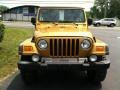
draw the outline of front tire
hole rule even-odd
[[[98,27],[102,25],[100,23],[96,23],[97,28]]]
[[[115,27],[116,25],[112,23],[111,25],[110,23],[110,27]]]
[[[38,82],[38,72],[36,71],[32,71],[20,70],[21,78],[26,85],[30,85],[34,84]]]
[[[93,82],[98,82],[98,83],[105,80],[107,72],[106,68],[105,70],[89,70],[87,71],[88,79]]]

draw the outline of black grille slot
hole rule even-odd
[[[72,40],[72,56],[74,56],[75,44],[75,40],[73,38]]]
[[[50,39],[50,55],[53,56],[53,41],[54,40]]]
[[[57,45],[57,39],[55,39],[54,42],[54,56],[57,56],[57,48],[58,50]]]
[[[80,55],[79,54],[79,45],[80,47],[79,43],[79,39],[77,39],[76,42],[76,56]]]
[[[70,56],[70,39],[68,39],[68,41],[67,46],[68,44],[67,49],[67,55]]]
[[[61,50],[62,48],[62,42],[60,38],[59,40],[59,44],[58,42],[59,46],[59,56],[63,55],[62,54]]]
[[[66,41],[67,40],[63,39],[63,56],[66,56]]]

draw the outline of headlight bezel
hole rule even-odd
[[[81,43],[80,45],[83,50],[89,50],[92,46],[92,40],[90,39],[84,39]],[[89,43],[89,46],[86,48],[83,47],[83,43],[86,41],[90,42]]]
[[[37,43],[37,44],[39,48],[40,49],[47,49],[48,47],[48,42],[44,39],[40,39]],[[47,45],[43,48],[40,46],[40,42],[45,42],[46,44]]]

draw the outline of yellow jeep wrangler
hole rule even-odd
[[[40,7],[36,16],[36,18],[32,18],[31,21],[34,26],[35,24],[35,29],[33,37],[22,42],[19,47],[19,53],[20,59],[18,63],[18,67],[20,71],[22,79],[26,84],[30,84],[38,80],[38,73],[44,71],[42,70],[54,69],[58,70],[59,69],[67,69],[81,71],[85,71],[89,80],[94,81],[100,82],[104,80],[106,76],[107,72],[108,67],[109,68],[110,64],[110,60],[106,59],[106,55],[110,54],[109,53],[108,45],[101,41],[95,38],[92,34],[88,29],[88,25],[92,24],[91,20],[86,18],[86,15],[83,8],[75,7]]]

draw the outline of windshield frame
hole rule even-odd
[[[38,13],[38,20],[37,18],[38,22],[49,23],[85,23],[86,22],[86,18],[84,10],[81,8],[60,8],[62,7],[58,8],[47,8],[43,7],[45,8],[39,8]],[[43,9],[48,9],[48,10],[52,9],[59,10],[73,10],[71,9],[76,10],[81,10],[83,13],[83,21],[40,21],[40,10],[45,10]]]

